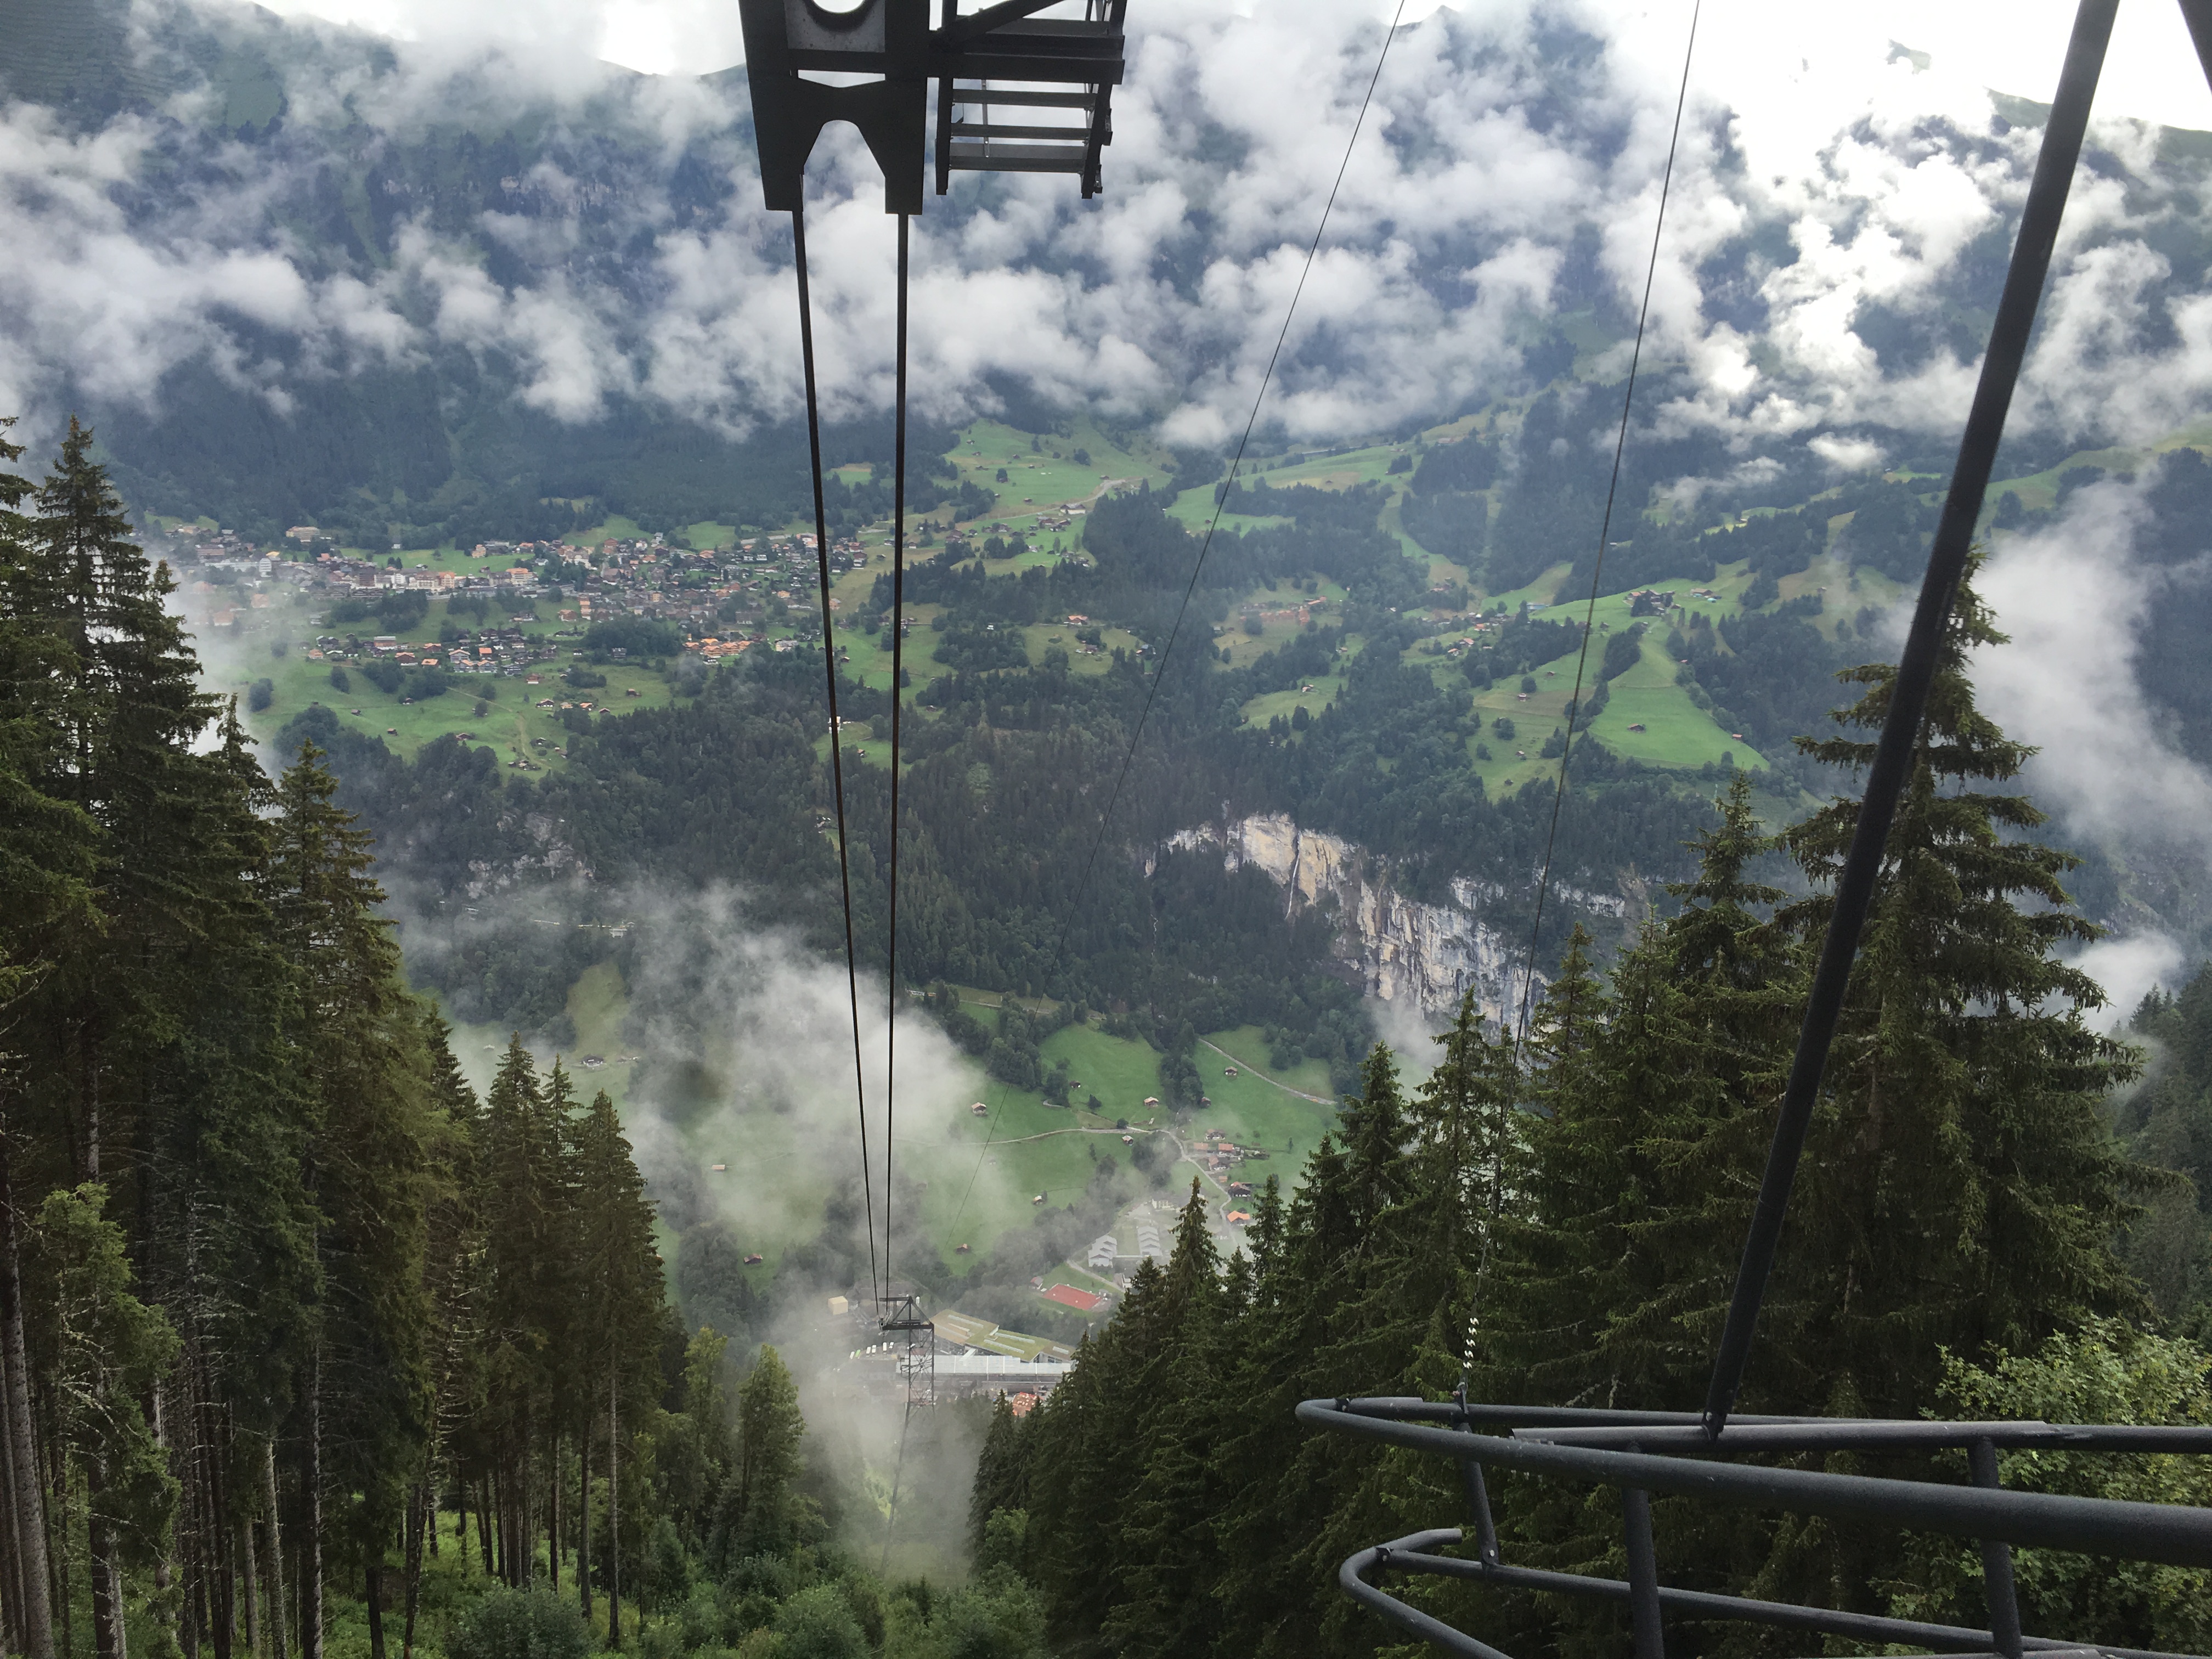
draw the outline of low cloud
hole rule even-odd
[[[2212,863],[2212,775],[2179,749],[2171,718],[2145,694],[2136,648],[2142,622],[2177,574],[2137,559],[2134,544],[2148,516],[2144,497],[2156,473],[2149,468],[2136,480],[2100,483],[2074,491],[2059,521],[2039,533],[2002,538],[1977,581],[2009,642],[1978,652],[1972,671],[1983,707],[2014,738],[2038,746],[2024,779],[2036,801],[2053,816],[2061,842],[2100,846],[2132,871],[2172,890],[2159,908],[2185,927],[2203,923],[2202,872]],[[2086,948],[2080,963],[2107,988],[2107,1023],[2124,1021],[2146,989],[2193,965],[2182,942],[2163,929],[2138,925],[2124,914],[2119,934]]]
[[[705,29],[684,8],[562,3],[520,40],[497,10],[365,0],[343,15],[401,37],[386,51],[329,21],[256,22],[219,5],[201,12],[219,32],[258,36],[287,65],[285,132],[244,144],[200,125],[191,94],[86,136],[22,104],[0,115],[0,403],[46,420],[64,387],[144,403],[169,368],[201,359],[283,411],[300,380],[460,348],[511,363],[520,402],[569,422],[637,399],[731,434],[797,408],[797,344],[787,224],[761,209],[738,83],[627,75],[592,56],[611,28]],[[1291,0],[1248,9],[1214,1],[1137,10],[1104,198],[1084,204],[1060,178],[963,179],[915,226],[914,380],[928,414],[947,420],[994,406],[993,386],[1012,376],[1051,398],[1206,442],[1242,429],[1366,93],[1382,36],[1378,17]],[[1655,283],[1649,352],[1685,371],[1653,429],[1716,440],[1738,457],[1809,441],[1839,468],[1870,465],[1879,428],[1929,435],[1954,430],[1972,390],[1975,350],[1944,322],[2009,234],[2039,134],[1994,123],[1990,94],[1960,65],[1917,71],[1865,27],[1838,28],[1814,51],[1741,74],[1743,48],[1710,40],[1692,78]],[[1624,15],[1576,0],[1435,12],[1398,35],[1354,146],[1262,420],[1295,439],[1338,438],[1441,417],[1523,384],[1524,353],[1564,309],[1619,331],[1639,297],[1673,118],[1680,20]],[[2106,160],[2081,180],[2014,420],[2024,428],[2136,438],[2171,427],[2212,384],[2212,297],[2169,251],[2202,240],[2194,163],[2159,159],[2149,128],[2113,118],[2094,134]],[[890,396],[890,232],[872,162],[849,129],[835,127],[814,159],[811,222],[823,391],[835,416],[884,408]],[[455,122],[534,136],[499,202],[465,221],[408,192],[397,153]],[[339,131],[369,132],[378,210],[396,216],[383,258],[343,260],[296,227],[346,168]]]
[[[2072,834],[2110,843],[2155,842],[2190,843],[2212,856],[2212,777],[2183,755],[2172,738],[2170,722],[2147,698],[2137,674],[2136,641],[2144,617],[2164,586],[2164,573],[2146,568],[2132,556],[2134,538],[2144,519],[2143,482],[2098,483],[2075,492],[2060,522],[2044,532],[2004,538],[1978,581],[2010,643],[1978,653],[1973,671],[1982,699],[2008,734],[2039,748],[2027,775],[2037,797]]]

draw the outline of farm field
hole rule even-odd
[[[219,694],[237,696],[247,729],[265,742],[289,719],[313,705],[328,707],[345,726],[382,740],[393,752],[410,758],[427,742],[452,733],[492,748],[503,765],[526,760],[529,772],[558,769],[568,732],[559,723],[559,703],[587,702],[620,712],[668,705],[672,697],[666,678],[647,667],[615,663],[605,666],[605,686],[577,690],[561,682],[566,658],[534,665],[528,676],[454,676],[443,695],[411,701],[380,690],[356,666],[345,668],[349,686],[341,691],[331,681],[332,664],[308,658],[325,605],[281,592],[268,611],[245,612],[234,630],[199,629],[195,641],[207,666],[206,684]],[[509,615],[535,614],[539,619],[525,634],[564,643],[551,606],[516,605]],[[435,640],[450,602],[434,600],[423,622],[407,632],[412,639]],[[251,685],[262,678],[270,680],[273,695],[267,708],[253,712],[245,703]]]

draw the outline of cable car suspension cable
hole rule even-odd
[[[802,356],[830,722],[830,751],[856,1095],[872,1293],[880,1296],[884,1286],[878,1268],[858,989],[837,682],[817,392],[804,212],[802,204],[792,209]]]
[[[1694,0],[1666,164],[1663,171],[1651,246],[1588,599],[1572,693],[1568,703],[1565,740],[1560,754],[1532,924],[1517,1026],[1519,1042],[1525,1043],[1529,1031],[1541,921],[1552,872],[1571,757],[1574,750],[1577,722],[1583,720],[1582,691],[1614,507],[1674,164],[1702,3]]]
[[[885,1115],[885,1194],[883,1256],[883,1296],[891,1296],[893,1123],[896,1086],[896,1016],[898,997],[897,969],[901,727],[902,697],[903,585],[907,418],[910,215],[896,215],[896,405],[894,435],[893,588],[891,616],[892,645],[890,780]]]

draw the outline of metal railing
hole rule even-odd
[[[1358,1553],[1341,1566],[1340,1582],[1355,1599],[1442,1648],[1470,1659],[1505,1659],[1494,1650],[1389,1595],[1372,1581],[1386,1571],[1425,1574],[1628,1603],[1638,1659],[1659,1659],[1662,1613],[1766,1624],[1883,1644],[1917,1644],[1939,1652],[2095,1651],[2127,1656],[2139,1650],[2022,1633],[2011,1570],[2010,1547],[2024,1545],[2192,1566],[2212,1566],[2212,1510],[2005,1490],[1997,1483],[1997,1449],[2200,1455],[2212,1453],[2212,1428],[1759,1417],[1738,1418],[1713,1437],[1697,1414],[1510,1407],[1403,1399],[1308,1401],[1296,1409],[1300,1422],[1451,1459],[1461,1467],[1476,1533],[1474,1559],[1437,1553],[1466,1540],[1459,1527],[1423,1531]],[[1663,1587],[1657,1582],[1649,1499],[1656,1493],[1953,1535],[1980,1542],[1990,1628],[1978,1630]],[[1512,1566],[1503,1562],[1483,1471],[1489,1467],[1617,1489],[1621,1494],[1627,1581]],[[1965,1450],[1974,1484],[1961,1486],[1732,1462],[1734,1455]]]

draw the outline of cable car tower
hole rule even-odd
[[[1110,99],[1123,76],[1126,0],[1003,0],[963,15],[957,0],[943,0],[933,28],[928,0],[866,0],[834,11],[812,0],[738,0],[765,206],[792,215],[813,501],[831,757],[872,1284],[885,1340],[899,1346],[908,1408],[935,1403],[935,1332],[916,1295],[891,1278],[891,1083],[887,1082],[880,1257],[868,1134],[838,709],[838,682],[805,217],[805,169],[824,125],[843,120],[856,127],[884,176],[884,210],[897,218],[889,862],[887,1079],[895,1079],[908,363],[909,220],[923,210],[925,170],[943,196],[955,172],[1074,173],[1087,200],[1102,189],[1101,150],[1111,141]],[[928,113],[931,85],[936,92],[933,143]]]

